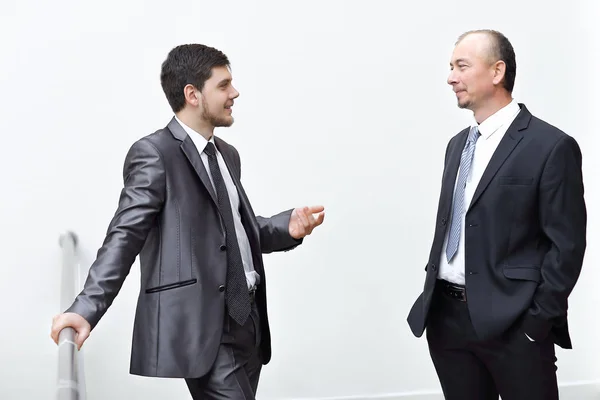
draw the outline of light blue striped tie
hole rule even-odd
[[[454,195],[451,223],[448,240],[446,248],[446,254],[447,260],[449,263],[456,253],[458,249],[460,239],[461,227],[463,220],[463,215],[465,211],[465,190],[466,184],[471,168],[476,143],[480,135],[478,127],[474,125],[471,129],[466,143],[462,153],[459,170],[459,174]]]

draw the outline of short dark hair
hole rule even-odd
[[[503,87],[510,93],[512,93],[514,86],[516,75],[516,59],[514,50],[512,45],[505,35],[497,31],[489,29],[483,29],[481,30],[473,30],[462,34],[458,39],[456,43],[458,43],[467,36],[474,33],[480,33],[487,34],[492,40],[489,57],[490,57],[490,62],[502,61],[506,64],[505,76],[503,82]]]
[[[162,87],[173,112],[178,112],[185,106],[184,87],[189,83],[201,91],[205,83],[211,76],[213,67],[231,66],[227,57],[223,52],[214,48],[200,44],[186,44],[177,46],[171,50],[162,65],[160,78]]]

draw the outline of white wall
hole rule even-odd
[[[59,311],[59,233],[72,228],[80,236],[86,268],[91,263],[118,201],[123,160],[128,147],[138,138],[164,126],[172,116],[159,84],[160,64],[174,45],[198,41],[222,49],[233,63],[234,82],[242,95],[236,103],[234,127],[216,132],[237,147],[243,159],[243,181],[257,213],[270,214],[295,205],[322,203],[327,207],[326,223],[295,252],[266,256],[274,353],[272,363],[265,368],[259,391],[260,399],[308,399],[438,392],[439,386],[423,340],[413,338],[404,319],[422,284],[434,223],[446,141],[469,122],[469,113],[456,108],[454,97],[445,82],[454,41],[465,29],[494,28],[504,32],[516,48],[518,68],[515,96],[536,115],[574,135],[583,149],[589,214],[589,246],[581,279],[571,298],[570,321],[575,350],[558,352],[560,386],[600,380],[598,309],[599,303],[599,179],[597,98],[591,87],[599,88],[594,2],[528,2],[509,0],[496,7],[481,1],[442,2],[350,1],[253,2],[151,1],[108,1],[103,2],[4,0],[0,6],[0,115],[2,123],[0,147],[1,199],[0,360],[0,399],[52,399],[56,378],[57,349],[48,336],[52,316]],[[85,345],[88,399],[189,398],[183,381],[140,378],[128,374],[131,331],[140,274],[136,263],[122,292]]]

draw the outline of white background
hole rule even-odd
[[[446,82],[449,59],[457,36],[468,29],[491,28],[504,32],[515,46],[518,68],[514,96],[534,114],[574,136],[582,147],[589,218],[588,249],[581,278],[570,299],[570,326],[575,349],[557,350],[560,386],[600,380],[598,307],[600,303],[599,241],[598,114],[598,11],[595,1],[553,2],[508,0],[501,3],[465,0],[459,2],[333,1],[140,1],[66,1],[2,0],[0,7],[0,172],[1,176],[0,399],[52,399],[56,385],[57,348],[48,336],[52,316],[59,311],[60,253],[57,237],[68,228],[79,234],[86,269],[90,265],[117,205],[124,157],[132,142],[166,125],[172,115],[159,83],[160,66],[172,46],[195,42],[216,46],[230,56],[235,84],[241,94],[234,107],[235,125],[216,133],[237,147],[242,157],[242,178],[256,212],[264,216],[304,204],[325,204],[327,211],[325,223],[297,251],[266,256],[274,350],[272,361],[263,371],[258,397],[264,400],[413,394],[440,391],[424,340],[413,337],[404,319],[421,289],[433,231],[445,147],[450,137],[470,123],[470,112],[457,109],[454,96]],[[88,399],[189,399],[184,381],[135,377],[128,374],[132,323],[139,282],[137,261],[119,296],[84,346]]]

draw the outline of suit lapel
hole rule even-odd
[[[521,110],[519,114],[508,129],[499,144],[488,164],[479,182],[472,199],[467,212],[473,207],[486,189],[500,168],[504,163],[523,137],[523,132],[528,126],[532,116],[524,105],[520,104]]]
[[[178,122],[173,118],[168,125],[168,129],[170,130],[174,137],[182,142],[180,146],[183,152],[196,172],[209,194],[218,210],[218,204],[216,195],[205,167],[200,157],[199,149],[196,148],[192,140]]]
[[[238,172],[239,168],[236,168],[236,164],[232,155],[226,144],[219,138],[215,136],[215,144],[218,150],[221,154],[224,160],[230,175],[236,187],[240,201],[242,220],[248,236],[253,253],[257,256],[261,254],[259,237],[260,239],[260,235],[258,226],[248,199],[243,189]],[[174,117],[170,122],[167,127],[171,132],[174,137],[182,142],[180,146],[183,152],[196,172],[209,194],[215,205],[217,210],[219,210],[217,198],[211,182],[198,150],[192,140]],[[259,274],[262,272],[258,269]]]

